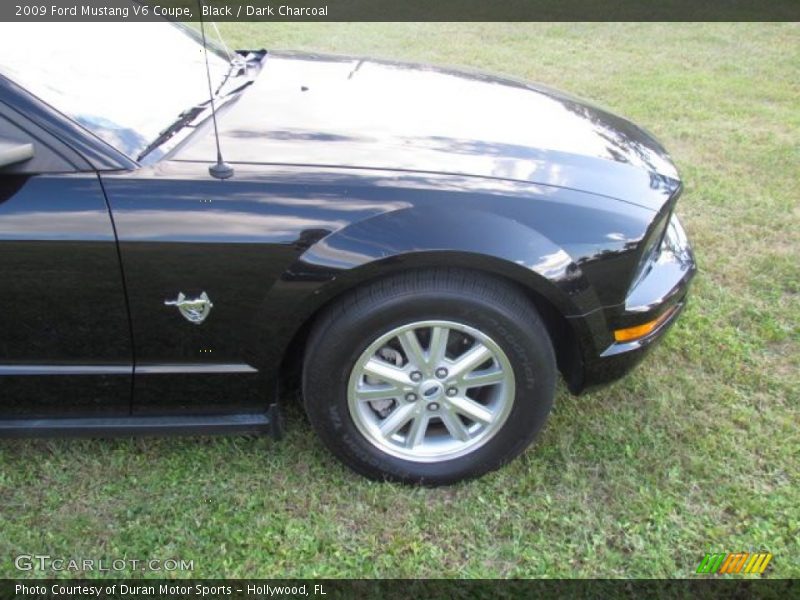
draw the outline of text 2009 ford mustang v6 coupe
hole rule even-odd
[[[507,463],[530,443],[550,412],[559,371],[574,394],[625,374],[678,317],[696,265],[674,208],[682,185],[665,149],[647,133],[626,120],[554,90],[484,74],[348,57],[256,51],[234,53],[203,45],[194,30],[164,22],[82,25],[6,24],[0,32],[0,435],[19,435],[277,431],[278,400],[296,375],[310,422],[330,451],[367,477],[440,484],[475,476]]]

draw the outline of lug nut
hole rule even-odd
[[[417,382],[419,382],[422,378],[422,373],[418,371],[414,371],[410,373],[410,377],[412,381]]]
[[[408,393],[405,397],[406,400],[410,402],[415,402],[418,398],[418,396],[414,393]]]
[[[448,373],[447,369],[443,367],[441,367],[436,369],[435,373],[436,377],[442,379],[446,377],[447,377]]]
[[[448,397],[452,397],[456,396],[458,392],[457,388],[453,387],[451,387],[447,389],[446,394]]]
[[[439,404],[435,402],[432,402],[427,405],[428,410],[433,411],[435,411],[439,409]]]

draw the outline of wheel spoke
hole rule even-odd
[[[464,396],[458,396],[447,399],[453,411],[461,414],[474,421],[484,424],[489,424],[493,419],[493,414],[489,409],[475,401]]]
[[[385,437],[389,437],[403,427],[409,420],[413,418],[417,410],[416,406],[412,404],[405,404],[399,406],[385,419],[380,423],[379,427],[381,434]]]
[[[501,368],[493,367],[492,368],[476,372],[462,376],[461,381],[462,385],[468,388],[485,386],[498,384],[504,382],[505,376]]]
[[[416,332],[413,330],[408,330],[399,335],[398,338],[405,354],[410,363],[417,368],[421,368],[427,364],[426,356],[419,342]]]
[[[449,328],[440,326],[432,327],[427,363],[433,368],[442,363],[445,357],[449,336]]]
[[[382,399],[395,398],[399,396],[402,392],[397,386],[391,385],[390,386],[372,387],[361,387],[356,390],[356,397],[362,401],[369,401]]]
[[[440,416],[446,428],[454,438],[460,441],[466,441],[470,438],[469,433],[461,420],[456,413],[444,408],[440,414]]]
[[[429,417],[424,414],[417,415],[412,423],[405,441],[405,447],[411,449],[423,442],[429,423]]]
[[[398,387],[406,386],[410,384],[410,380],[408,376],[402,369],[392,366],[385,362],[375,358],[370,358],[365,365],[363,369],[364,373]]]
[[[502,430],[510,416],[516,390],[514,369],[503,348],[485,333],[468,324],[450,320],[422,320],[405,323],[381,334],[366,346],[357,360],[347,383],[347,402],[350,416],[359,433],[381,453],[405,460],[422,463],[436,463],[469,455]]]
[[[487,360],[492,357],[492,352],[483,344],[476,342],[475,345],[460,356],[454,361],[450,370],[450,376],[456,378],[461,378],[468,374]]]

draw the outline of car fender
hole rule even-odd
[[[466,266],[508,277],[546,298],[565,316],[581,314],[598,305],[597,297],[578,266],[567,252],[541,233],[513,219],[480,210],[470,209],[458,210],[410,207],[374,216],[350,225],[316,242],[298,260],[287,273],[285,279],[290,281],[310,272],[327,271],[330,278],[315,294],[325,301],[342,290],[363,281],[399,270],[438,265]]]
[[[257,326],[252,332],[258,339],[271,339],[270,349],[260,345],[269,356],[263,356],[264,364],[279,364],[291,341],[310,318],[331,301],[362,283],[412,269],[439,266],[447,266],[474,269],[509,279],[545,299],[564,317],[579,315],[597,306],[597,296],[579,267],[567,252],[541,233],[515,220],[481,210],[467,209],[454,212],[450,209],[408,206],[354,223],[313,242],[272,287],[265,300],[266,307],[293,305],[292,316],[279,323],[268,322],[268,332]]]

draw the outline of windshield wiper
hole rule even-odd
[[[197,117],[210,108],[211,101],[207,100],[193,107],[182,112],[174,123],[159,133],[158,137],[146,147],[137,157],[137,162],[141,161],[144,157],[170,139],[182,129],[194,122]],[[216,98],[218,108],[223,105],[231,98],[253,83],[252,79],[245,82],[231,90],[224,95]]]
[[[247,70],[247,63],[242,56],[238,56],[231,60],[229,68],[221,82],[216,89],[215,94],[219,95],[226,84],[231,78],[240,76],[246,74]]]
[[[170,139],[183,128],[193,121],[200,114],[205,110],[210,101],[207,101],[182,112],[174,123],[159,133],[158,137],[146,147],[137,157],[137,162],[141,161],[145,156]]]
[[[254,82],[254,78],[249,72],[249,65],[258,65],[265,55],[267,51],[254,51],[245,56],[238,55],[231,61],[228,71],[214,92],[217,109]],[[182,129],[188,126],[205,111],[211,108],[211,100],[210,99],[182,112],[174,123],[159,133],[158,137],[141,151],[137,158],[137,162],[141,161],[144,157],[173,137]],[[247,77],[246,81],[223,94],[223,90],[229,83],[242,76]]]

